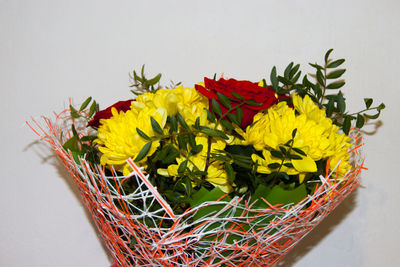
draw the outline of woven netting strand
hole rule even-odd
[[[174,214],[167,202],[161,197],[149,181],[147,175],[131,160],[127,160],[134,172],[127,176],[122,176],[112,169],[107,169],[103,166],[92,164],[81,158],[77,158],[63,149],[62,144],[73,135],[70,131],[72,123],[80,134],[88,134],[85,121],[75,120],[69,117],[69,110],[56,115],[54,122],[44,118],[39,122],[33,119],[28,125],[45,141],[49,143],[73,178],[79,189],[83,202],[90,212],[101,235],[112,255],[115,265],[122,266],[250,266],[257,265],[272,266],[278,263],[286,253],[320,222],[359,184],[359,173],[364,167],[359,151],[362,139],[354,130],[350,133],[354,144],[351,154],[353,169],[339,180],[338,173],[339,163],[335,170],[328,172],[328,167],[326,177],[321,176],[319,181],[307,181],[316,184],[314,192],[296,205],[272,205],[264,199],[257,201],[264,201],[268,208],[262,209],[252,208],[256,204],[235,196],[231,201],[217,201],[204,203],[179,215]],[[195,217],[201,210],[218,205],[218,211],[199,218]],[[129,193],[125,193],[124,186],[128,181],[133,188]]]

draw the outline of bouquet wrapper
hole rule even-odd
[[[72,119],[67,109],[59,114],[55,114],[55,120],[44,118],[39,121],[33,119],[28,125],[45,141],[50,145],[71,175],[79,189],[83,202],[90,212],[99,232],[112,256],[115,266],[251,266],[257,264],[263,266],[273,266],[283,259],[286,253],[343,201],[359,184],[359,174],[364,168],[360,150],[362,139],[354,130],[350,133],[354,144],[351,153],[353,168],[345,177],[339,179],[337,169],[328,173],[325,177],[321,177],[321,183],[316,184],[314,192],[296,205],[273,205],[263,199],[265,208],[254,208],[254,203],[246,199],[235,197],[226,201],[224,197],[217,201],[206,202],[177,216],[150,182],[148,177],[132,160],[128,160],[134,172],[127,176],[118,175],[114,170],[108,170],[103,166],[92,164],[64,149],[62,144],[72,136],[70,124],[74,124],[79,134],[87,134],[86,122]],[[128,181],[135,187],[134,192],[129,194],[124,193],[123,185]]]

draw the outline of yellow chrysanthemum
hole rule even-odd
[[[159,90],[154,93],[145,93],[137,97],[136,101],[132,102],[132,106],[138,108],[142,108],[146,106],[150,108],[164,108],[167,112],[167,116],[174,115],[179,112],[185,120],[189,125],[194,124],[196,118],[200,116],[204,108],[208,108],[208,99],[203,96],[202,94],[198,93],[196,89],[192,88],[184,88],[183,86],[179,86],[179,87],[171,89]]]
[[[137,133],[136,128],[138,128],[149,136],[154,136],[155,134],[151,126],[150,117],[152,117],[159,123],[162,128],[166,125],[167,113],[165,109],[159,107],[158,109],[146,107],[139,109],[133,107],[126,112],[118,112],[114,107],[112,110],[112,118],[101,120],[101,125],[98,129],[98,134],[95,142],[99,144],[99,149],[102,154],[100,161],[102,165],[107,165],[106,164],[114,166],[117,170],[122,171],[125,176],[131,172],[130,168],[125,161],[129,158],[135,159],[143,147],[148,141],[144,139]],[[159,141],[153,141],[150,150],[146,157],[137,164],[144,166],[146,158],[154,153],[159,145]]]
[[[256,150],[263,151],[263,157],[256,155],[252,156],[253,161],[257,161],[260,166],[258,171],[264,173],[270,173],[274,170],[269,169],[268,165],[272,163],[281,163],[281,160],[272,156],[268,150],[279,150],[279,146],[283,145],[292,138],[293,129],[298,129],[294,138],[293,147],[303,150],[308,156],[302,156],[302,160],[288,160],[284,163],[291,163],[294,168],[282,167],[281,171],[283,171],[290,175],[299,173],[302,181],[305,173],[314,172],[317,170],[315,161],[325,158],[331,157],[331,168],[335,166],[341,159],[340,170],[341,176],[351,167],[348,161],[349,157],[347,150],[351,145],[347,136],[338,133],[339,128],[332,124],[331,120],[325,116],[325,111],[318,108],[318,107],[307,95],[304,99],[294,94],[293,98],[294,108],[288,107],[286,103],[282,102],[270,108],[266,114],[260,113],[254,117],[254,125],[247,127],[246,132],[239,132],[244,139],[243,144],[250,144],[254,146]]]
[[[207,172],[205,179],[207,181],[216,187],[220,188],[223,192],[228,193],[232,192],[233,189],[232,186],[228,180],[227,174],[224,168],[224,165],[216,161],[212,161],[208,167]],[[189,160],[190,160],[187,166],[190,170],[197,170],[204,171],[206,166],[206,162],[208,143],[208,138],[205,136],[197,136],[196,139],[196,144],[199,145],[201,144],[203,147],[202,151],[195,155],[190,157]],[[165,176],[178,177],[178,167],[186,158],[182,156],[177,159],[177,164],[168,165],[168,169],[158,169],[158,173]],[[217,138],[213,138],[211,145],[211,152],[216,152],[216,150],[223,150],[226,145],[225,141],[221,140]]]

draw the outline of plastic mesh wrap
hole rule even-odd
[[[106,170],[102,165],[95,166],[83,159],[78,159],[63,149],[62,144],[71,137],[71,124],[74,123],[78,133],[87,134],[86,122],[73,120],[64,112],[57,115],[54,123],[45,118],[40,122],[33,120],[29,126],[44,140],[50,144],[52,148],[58,155],[78,186],[83,202],[89,210],[104,241],[111,252],[115,265],[122,266],[251,266],[257,264],[263,266],[271,266],[277,264],[289,250],[330,213],[359,183],[359,173],[364,167],[358,149],[361,145],[361,137],[351,132],[354,145],[351,153],[354,168],[343,178],[338,179],[336,169],[324,177],[320,177],[322,182],[317,185],[313,193],[294,206],[271,205],[264,199],[269,208],[256,210],[248,200],[237,197],[228,202],[224,201],[207,202],[176,216],[170,207],[148,180],[148,176],[129,159],[129,163],[134,171],[128,176],[120,176],[113,170]],[[195,214],[211,205],[219,205],[218,211],[199,218]],[[128,181],[135,189],[132,193],[126,194],[122,186]]]

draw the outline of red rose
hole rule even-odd
[[[132,99],[131,100],[121,101],[118,102],[107,108],[96,113],[93,117],[88,123],[88,126],[90,126],[98,128],[100,125],[100,119],[107,119],[111,117],[112,115],[111,110],[113,107],[117,109],[117,111],[124,111],[124,112],[130,109],[131,103],[131,102],[135,100]]]
[[[253,123],[253,117],[260,111],[268,108],[273,105],[278,103],[278,99],[276,98],[275,93],[272,89],[259,86],[255,83],[248,81],[238,81],[234,79],[230,79],[226,80],[221,78],[217,81],[208,78],[204,78],[205,87],[196,84],[195,89],[209,99],[209,109],[212,110],[211,102],[212,98],[216,100],[221,108],[223,113],[228,110],[218,101],[217,92],[218,92],[232,99],[231,102],[232,107],[240,104],[243,100],[237,98],[231,93],[234,91],[246,100],[253,100],[262,105],[254,106],[246,104],[241,106],[243,113],[243,117],[240,127],[244,128]],[[235,111],[233,111],[234,115]]]

